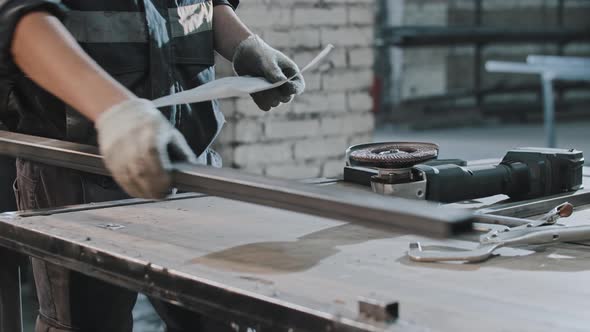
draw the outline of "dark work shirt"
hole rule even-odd
[[[13,131],[88,144],[97,144],[93,125],[78,113],[42,89],[20,72],[14,63],[10,51],[14,30],[20,18],[33,11],[47,11],[60,18],[85,51],[111,75],[141,98],[152,99],[196,87],[214,79],[214,47],[212,24],[213,6],[228,5],[236,9],[240,0],[104,0],[100,1],[78,0],[0,0],[0,122]],[[181,132],[198,155],[208,147],[218,134],[225,120],[214,101],[195,104],[173,106],[159,109]]]

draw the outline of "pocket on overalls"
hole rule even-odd
[[[214,49],[213,18],[213,8],[212,1],[201,1],[195,0],[193,4],[189,4],[169,9],[169,20],[171,28],[172,40],[171,44],[172,52],[172,61],[177,71],[177,76],[183,89],[190,89],[210,81],[214,79],[213,71],[209,70],[215,63]]]
[[[214,47],[213,24],[213,6],[212,1],[192,0],[194,1],[185,1],[184,5],[169,9],[169,20],[172,38],[172,46],[173,60],[175,64],[200,65],[205,65],[210,66],[214,64]]]
[[[37,197],[37,191],[39,174],[37,169],[32,163],[17,159],[16,163],[17,167],[17,175],[13,187],[17,202],[17,208],[20,210],[28,210],[40,208]]]
[[[176,80],[174,91],[178,92],[195,88],[215,79],[214,65],[215,61],[213,25],[213,4],[211,0],[188,0],[182,2],[183,5],[170,8],[168,14],[172,39],[171,43],[172,63]],[[218,134],[224,121],[223,115],[218,109],[216,102],[203,102],[198,104],[184,105],[178,105],[172,108],[171,118],[179,131],[183,134],[193,151],[201,155],[210,145],[213,140]]]
[[[12,186],[16,201],[18,211],[19,210],[21,210],[21,206],[22,204],[20,201],[19,191],[17,183],[17,179],[16,178],[13,182],[13,186]]]

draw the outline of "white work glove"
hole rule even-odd
[[[172,161],[196,161],[196,157],[179,131],[175,129],[155,107],[151,101],[143,99],[133,99],[114,106],[99,116],[95,124],[97,130],[99,147],[106,166],[118,184],[131,196],[141,198],[161,199],[170,194]]]
[[[257,36],[251,36],[240,43],[237,48],[234,55],[233,60],[234,71],[240,76],[247,76],[262,77],[271,83],[275,83],[297,75],[294,79],[278,87],[273,89],[252,94],[252,98],[261,110],[268,111],[272,108],[277,106],[281,103],[287,103],[291,101],[295,95],[301,94],[305,89],[305,83],[298,67],[293,61],[281,52],[271,47]]]

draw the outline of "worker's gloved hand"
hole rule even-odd
[[[293,61],[281,52],[271,47],[257,36],[251,36],[240,43],[236,50],[233,59],[233,64],[235,72],[240,76],[247,76],[262,77],[271,83],[275,83],[292,77],[298,75],[290,81],[278,87],[273,89],[252,94],[252,98],[261,110],[268,111],[272,108],[277,106],[281,103],[287,103],[291,101],[295,95],[301,94],[305,88],[305,83],[298,67]]]
[[[172,161],[196,161],[196,157],[188,145],[181,133],[174,128],[155,107],[151,101],[140,99],[133,99],[114,106],[99,116],[96,122],[100,151],[104,158],[105,164],[118,184],[132,197],[162,199],[170,192]]]

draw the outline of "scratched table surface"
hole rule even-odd
[[[590,247],[578,244],[563,244],[547,247],[504,248],[498,251],[501,255],[478,264],[446,263],[415,263],[406,258],[408,243],[418,240],[427,246],[462,248],[473,248],[477,244],[470,238],[436,240],[376,227],[358,225],[208,196],[153,203],[84,210],[57,214],[25,217],[7,216],[0,218],[0,224],[11,226],[12,232],[27,230],[45,234],[82,246],[90,253],[108,252],[122,260],[165,268],[169,273],[197,278],[245,292],[270,301],[279,301],[373,326],[375,331],[390,330],[479,331],[588,331],[590,327]],[[359,319],[358,306],[359,296],[387,302],[400,302],[400,318],[393,324],[381,324]],[[572,224],[590,224],[590,206],[579,206]],[[66,250],[57,246],[50,247],[54,251]],[[586,188],[590,186],[590,177],[586,177]],[[4,238],[18,233],[0,234]]]

